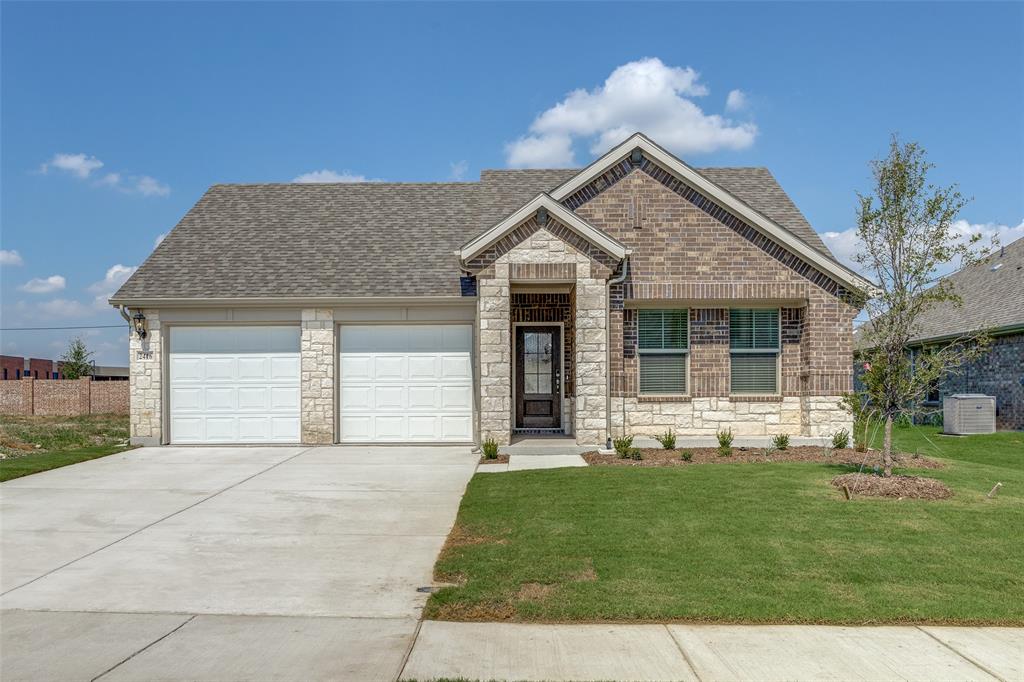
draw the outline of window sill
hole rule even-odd
[[[731,394],[727,397],[730,402],[757,402],[762,403],[783,402],[783,395],[763,395],[741,394]]]
[[[640,403],[665,403],[669,402],[684,403],[691,402],[692,398],[690,395],[638,395],[636,400]]]

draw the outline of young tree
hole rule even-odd
[[[87,349],[83,341],[79,338],[75,338],[69,345],[68,349],[62,356],[60,360],[61,364],[61,372],[64,377],[68,379],[76,379],[87,376],[91,376],[93,371],[93,364],[90,359],[93,353]]]
[[[875,281],[881,290],[865,305],[870,321],[862,327],[862,356],[866,368],[862,378],[874,414],[884,420],[884,441],[882,463],[885,477],[892,475],[892,425],[900,415],[912,416],[925,397],[929,387],[944,375],[956,373],[965,363],[987,351],[988,337],[984,331],[973,331],[911,358],[907,346],[917,332],[920,316],[937,305],[950,302],[959,307],[963,303],[949,282],[936,277],[952,263],[963,268],[988,254],[979,244],[980,234],[966,239],[952,228],[955,218],[966,202],[955,186],[940,187],[927,183],[928,172],[935,166],[927,162],[925,150],[914,142],[903,143],[894,135],[886,158],[872,162],[875,195],[859,196],[857,235],[862,249],[853,257]]]

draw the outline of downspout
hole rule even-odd
[[[612,447],[611,398],[611,346],[610,299],[612,285],[622,284],[628,275],[629,269],[629,253],[623,260],[622,271],[620,275],[607,281],[606,310],[606,406],[606,440],[605,449],[610,451]],[[625,434],[625,401],[623,397],[623,429]],[[623,313],[623,325],[624,323],[624,311]]]

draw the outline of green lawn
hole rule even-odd
[[[128,431],[128,418],[124,415],[86,415],[75,417],[0,417],[0,454],[4,455],[0,462],[0,482],[120,452],[127,449]]]
[[[472,479],[459,512],[456,530],[435,569],[438,578],[459,584],[432,594],[425,616],[442,619],[545,621],[658,621],[872,623],[918,622],[1024,624],[1024,433],[1008,433],[959,439],[937,436],[935,428],[898,429],[897,447],[946,460],[941,470],[902,471],[939,478],[954,490],[954,497],[943,502],[856,498],[848,503],[828,482],[845,467],[810,463],[722,464],[667,468],[605,467],[477,475]],[[995,500],[984,497],[998,480],[1004,484]]]

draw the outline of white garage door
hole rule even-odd
[[[340,437],[342,442],[468,442],[472,440],[472,382],[471,361],[472,331],[470,325],[429,325],[379,326],[342,326],[340,333]]]
[[[295,443],[300,441],[300,398],[299,327],[286,326],[256,327],[171,327],[169,353],[170,437],[171,443]]]

